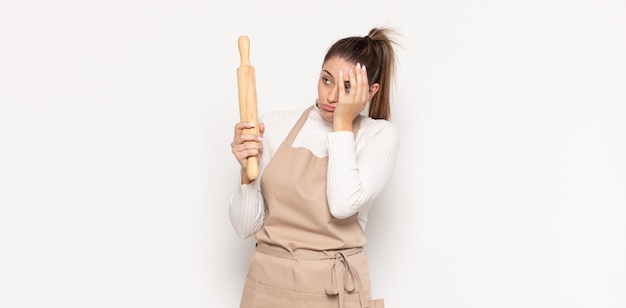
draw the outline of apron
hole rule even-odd
[[[384,307],[383,299],[371,300],[368,260],[363,250],[366,240],[365,234],[357,219],[358,213],[344,219],[334,218],[330,213],[327,202],[326,183],[328,157],[319,158],[306,148],[295,148],[291,146],[314,106],[303,113],[264,170],[261,185],[266,204],[264,225],[255,235],[257,243],[250,262],[242,296],[240,308],[319,308],[330,307],[349,308]],[[355,138],[360,121],[358,116],[354,126]]]

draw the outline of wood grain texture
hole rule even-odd
[[[254,124],[254,128],[244,129],[243,134],[254,134],[258,135],[258,113],[256,89],[255,69],[250,63],[250,42],[247,36],[243,35],[238,38],[238,44],[241,62],[237,69],[238,85],[240,120]],[[249,156],[246,171],[247,175],[250,180],[254,180],[258,178],[259,173],[258,156]]]

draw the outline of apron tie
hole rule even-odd
[[[340,308],[344,308],[344,302],[345,292],[358,292],[361,308],[369,308],[369,300],[363,287],[357,270],[352,270],[347,257],[363,252],[362,248],[354,248],[337,251],[307,251],[291,252],[272,248],[262,244],[257,244],[255,249],[259,252],[277,257],[295,260],[317,260],[334,259],[331,270],[329,279],[326,284],[326,294],[332,296],[338,296]]]
[[[357,271],[353,271],[346,257],[342,252],[338,252],[335,256],[334,262],[332,266],[330,276],[326,286],[326,293],[329,295],[338,295],[339,298],[340,308],[344,308],[344,303],[345,291],[352,292],[355,290],[357,285],[361,287],[361,282]],[[368,308],[368,301],[363,290],[357,290],[359,295],[360,303],[362,308]]]

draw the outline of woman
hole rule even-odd
[[[318,84],[318,98],[312,106],[300,110],[270,112],[261,117],[259,123],[259,136],[241,133],[254,126],[245,122],[237,123],[231,149],[241,168],[241,181],[231,199],[229,213],[232,225],[241,239],[255,235],[257,245],[250,262],[241,301],[241,307],[316,307],[383,307],[383,299],[372,300],[371,295],[368,260],[362,248],[366,243],[365,228],[369,209],[390,178],[395,163],[398,146],[398,130],[390,123],[390,97],[395,61],[394,42],[391,38],[392,30],[388,28],[373,28],[366,36],[344,38],[334,43],[328,50],[323,62]],[[252,182],[246,175],[247,157],[259,156],[260,176]],[[368,116],[362,114],[367,108]]]

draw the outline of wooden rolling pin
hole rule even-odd
[[[248,36],[243,35],[238,38],[238,44],[241,61],[240,65],[237,69],[238,85],[240,120],[254,124],[254,128],[246,129],[242,130],[244,134],[254,134],[258,135],[258,114],[256,88],[255,73],[255,69],[250,63],[249,58],[250,44]],[[246,171],[247,175],[250,180],[256,180],[259,174],[258,156],[249,156]]]

